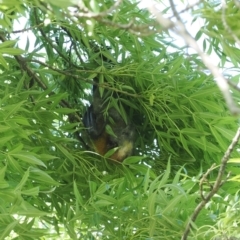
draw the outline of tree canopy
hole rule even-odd
[[[240,134],[238,119],[240,111],[239,103],[240,5],[237,0],[209,1],[174,1],[94,0],[29,1],[23,0],[2,0],[0,7],[0,169],[0,239],[148,239],[240,239],[239,212],[239,154],[238,141]],[[108,118],[108,108],[114,108],[124,120],[129,119],[137,132],[133,155],[118,163],[108,158],[109,154],[102,156],[93,151],[88,140],[88,134],[83,124],[83,116],[91,102],[93,85],[98,86],[101,96],[105,95],[107,102],[104,117]]]

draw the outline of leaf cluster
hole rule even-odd
[[[125,1],[110,13],[105,13],[113,6],[111,1],[77,1],[30,1],[2,1],[0,19],[0,96],[0,239],[56,239],[60,236],[65,239],[180,239],[185,226],[199,199],[198,183],[202,172],[208,169],[214,161],[218,165],[237,128],[237,118],[230,115],[220,92],[211,76],[196,54],[187,55],[184,49],[173,43],[173,39],[169,33],[155,26],[149,13],[132,1]],[[109,160],[90,151],[85,130],[82,123],[82,116],[91,102],[92,84],[97,84],[108,103],[107,108],[114,107],[124,118],[129,118],[137,131],[134,156],[129,157],[121,164],[114,163]],[[238,160],[228,167],[234,173],[229,182],[201,213],[191,234],[192,239],[210,239],[222,233],[228,236],[238,232],[237,212],[239,203],[238,194]],[[205,19],[207,24],[196,37],[200,39],[202,32],[210,37],[205,39],[213,50],[229,57],[222,60],[222,65],[229,59],[237,64],[237,56],[232,38],[224,38],[225,27],[210,17],[214,13],[216,18],[220,19],[220,12],[205,1],[194,14]],[[16,23],[25,19],[27,23],[22,29],[15,29]],[[204,189],[207,193],[216,174],[213,173]],[[229,14],[237,18],[238,10],[228,8]],[[210,36],[218,27],[219,36]],[[237,92],[233,91],[234,100],[239,101]],[[146,30],[154,30],[155,34],[146,34]],[[226,48],[220,49],[219,43],[226,44]],[[24,43],[18,39],[26,35]],[[167,14],[169,7],[162,11]],[[226,16],[229,24],[231,19]]]

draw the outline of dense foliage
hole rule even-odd
[[[174,239],[181,239],[187,223],[203,195],[208,193],[215,181],[221,159],[232,140],[238,127],[238,116],[231,114],[213,76],[203,62],[200,56],[181,43],[181,38],[173,34],[174,26],[167,28],[159,23],[149,9],[134,1],[77,1],[3,0],[0,7],[0,134],[0,239]],[[231,95],[237,105],[239,101],[237,85],[239,76],[239,29],[240,7],[236,1],[206,1],[187,6],[187,1],[173,10],[173,2],[159,1],[157,9],[166,19],[176,20],[176,9],[190,31],[201,49],[212,57],[212,64],[217,64],[231,84]],[[137,132],[134,154],[122,163],[116,163],[91,151],[82,120],[83,115],[91,101],[93,79],[98,79],[101,93],[108,96],[108,107],[114,107],[124,118],[129,117]],[[187,239],[229,239],[240,236],[239,215],[239,185],[238,152],[234,151],[228,165],[224,183],[220,189],[201,211]],[[206,179],[200,177],[212,167]]]

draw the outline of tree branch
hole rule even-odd
[[[40,24],[27,28],[19,30],[12,31],[13,35],[14,34],[22,33],[28,31],[38,28],[45,26],[44,25],[44,23],[40,23]]]
[[[142,97],[141,95],[133,93],[130,93],[111,86],[107,83],[99,83],[95,81],[88,79],[85,78],[85,79],[82,78],[80,79],[79,75],[72,74],[71,72],[64,70],[64,71],[53,67],[47,64],[35,59],[32,59],[31,62],[33,62],[41,64],[41,65],[59,73],[63,74],[63,75],[72,77],[77,80],[83,81],[92,85],[96,85],[99,87],[101,87],[115,92],[118,93],[124,94],[124,95],[136,98],[138,98]],[[87,71],[85,70],[84,70],[85,72]]]
[[[200,3],[203,1],[201,0],[200,0],[196,2],[191,4],[188,4],[187,7],[178,12],[179,15],[183,13],[188,11],[188,10],[192,9]],[[173,15],[173,16],[169,18],[172,18],[176,16]]]
[[[238,114],[240,113],[240,109],[235,103],[231,95],[227,79],[222,74],[217,66],[213,64],[213,62],[209,55],[205,54],[200,48],[195,40],[190,34],[181,20],[178,14],[172,1],[173,0],[170,0],[170,3],[173,9],[172,8],[175,18],[176,16],[176,20],[175,22],[169,19],[164,17],[161,12],[159,12],[155,5],[157,4],[155,2],[150,0],[148,7],[149,12],[153,14],[156,18],[157,22],[165,29],[172,29],[173,31],[184,39],[187,45],[196,51],[202,60],[205,65],[210,71],[215,78],[215,80],[219,88],[222,93],[228,107],[232,114]]]
[[[189,220],[182,237],[181,240],[187,240],[192,224],[197,218],[200,212],[204,207],[210,200],[219,189],[222,185],[224,182],[222,179],[225,172],[226,166],[232,152],[233,152],[234,148],[237,144],[239,140],[240,136],[240,129],[239,127],[232,141],[221,160],[221,162],[217,177],[215,182],[210,192],[203,198],[202,199],[200,203],[198,204]],[[214,169],[210,167],[210,171],[207,171],[208,174]],[[205,176],[205,174],[203,178],[207,176]],[[202,182],[204,181],[204,178],[203,181],[199,181]]]

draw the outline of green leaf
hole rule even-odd
[[[206,151],[207,147],[207,142],[205,137],[198,138],[196,137],[188,136],[188,137],[190,144],[194,146],[194,145],[200,148],[205,151]]]
[[[148,213],[150,217],[154,216],[156,212],[155,209],[156,195],[158,194],[155,192],[153,192],[149,197],[148,209]]]
[[[5,178],[5,174],[7,167],[6,166],[1,169],[0,170],[0,189],[8,188],[9,186],[8,182],[3,178]]]
[[[32,196],[35,197],[39,195],[39,187],[35,187],[33,188],[22,190],[21,191],[22,195]]]
[[[29,170],[25,171],[25,172],[21,180],[17,186],[15,187],[15,191],[18,191],[22,189],[26,183],[28,179],[29,175]]]
[[[19,55],[24,53],[25,51],[20,49],[14,48],[0,48],[0,54],[4,54],[15,55]]]
[[[30,174],[30,178],[31,178],[40,182],[47,184],[47,186],[53,185],[55,186],[59,186],[59,183],[53,179],[50,175],[45,172],[41,170],[36,168],[30,167],[29,170]]]
[[[19,152],[17,153],[11,153],[11,157],[12,155],[13,157],[21,160],[25,162],[29,163],[33,165],[39,165],[44,167],[47,168],[45,164],[39,159],[35,156],[29,153],[25,152]]]
[[[74,180],[73,185],[74,194],[79,205],[80,204],[82,207],[84,203],[83,200],[83,199],[78,189],[76,182]]]
[[[99,74],[99,84],[101,84],[99,85],[104,84],[104,75],[103,74]],[[101,87],[97,88],[99,89],[100,96],[102,99],[104,91],[104,88]]]
[[[222,150],[223,151],[227,149],[228,145],[228,144],[224,138],[218,133],[219,132],[215,130],[214,126],[210,126],[211,131],[216,140],[220,146]]]
[[[9,67],[7,62],[1,54],[0,55],[0,63],[5,69],[9,70]]]
[[[199,40],[201,37],[203,33],[201,30],[201,28],[197,33],[195,37],[196,40]]]
[[[9,130],[11,128],[8,126],[0,125],[0,132],[5,132]]]
[[[230,158],[228,161],[228,163],[240,163],[240,158]]]
[[[89,183],[89,187],[90,193],[92,197],[96,195],[95,194],[97,188],[97,184],[95,182],[91,181],[87,182]]]
[[[31,217],[38,217],[47,215],[47,212],[42,212],[44,211],[39,210],[31,205],[31,204],[25,201],[22,201],[20,205],[21,206],[15,206],[14,209],[13,213],[24,216]]]
[[[143,156],[131,156],[127,157],[126,159],[124,159],[123,163],[124,165],[133,164],[139,163],[141,161],[146,157]]]
[[[106,200],[99,200],[94,203],[96,207],[105,207],[111,205],[112,205],[114,204]]]
[[[11,117],[12,117],[13,113],[14,114],[21,109],[21,107],[25,101],[19,101],[21,102],[12,105],[8,105],[8,106],[4,108],[7,112],[6,116],[5,114],[5,119],[7,119]]]
[[[115,204],[116,205],[117,204],[117,200],[112,197],[105,194],[96,194],[96,197],[103,201],[108,202],[110,204]]]
[[[150,107],[151,106],[153,106],[155,97],[154,94],[151,94],[149,98]]]
[[[60,108],[53,110],[58,113],[65,114],[74,113],[77,111],[75,109],[63,108]]]
[[[190,128],[183,128],[182,130],[181,128],[181,133],[186,135],[187,136],[191,136],[195,137],[200,136],[209,135],[209,133],[196,129]]]
[[[169,178],[171,172],[171,168],[170,159],[168,161],[167,168],[161,178],[160,182],[159,183],[159,187],[162,186],[164,186],[167,182]]]
[[[16,94],[19,93],[22,89],[24,85],[24,82],[26,79],[27,74],[25,73],[24,73],[18,82],[15,92]]]
[[[235,132],[233,130],[229,129],[228,129],[225,127],[220,126],[216,125],[214,126],[215,128],[222,136],[230,141],[232,140],[234,135],[235,135]]]
[[[184,138],[183,134],[180,133],[180,139],[183,146],[186,151],[193,157],[194,157],[191,151],[189,150],[188,145],[188,141]]]
[[[0,236],[0,240],[2,240],[6,239],[6,236],[7,238],[12,230],[13,232],[13,230],[18,223],[18,221],[16,220],[10,223],[6,226],[4,227],[4,231],[2,232]]]
[[[24,172],[19,163],[9,154],[7,156],[8,163],[10,167],[15,171],[13,172],[17,171],[16,172],[21,174],[22,176],[24,173]]]
[[[10,141],[10,140],[16,136],[12,135],[8,134],[10,135],[6,137],[1,137],[0,140],[0,145],[3,145]]]
[[[115,137],[117,137],[114,132],[112,128],[108,123],[105,128],[106,128],[106,132],[111,135]]]
[[[3,48],[11,47],[15,45],[17,42],[16,40],[6,40],[8,41],[1,42],[0,45],[0,49]]]
[[[73,155],[68,152],[67,149],[65,149],[62,145],[55,143],[55,145],[64,155],[66,157],[70,160],[73,162],[71,163],[75,163],[75,159],[74,159]]]
[[[106,154],[105,152],[104,157],[107,158],[111,157],[118,149],[118,147],[117,147],[110,149]]]

